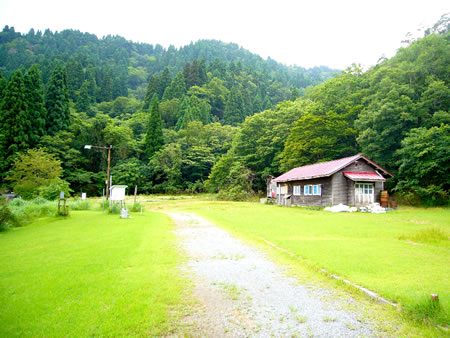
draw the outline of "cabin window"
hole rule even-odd
[[[373,183],[356,183],[355,186],[355,201],[357,204],[372,203],[374,202],[374,192]]]
[[[294,185],[293,190],[293,195],[296,196],[300,196],[301,194],[301,186],[299,185]]]
[[[304,194],[307,195],[321,195],[321,185],[305,185],[305,190]]]
[[[287,194],[287,185],[280,185],[282,186],[278,186],[277,189],[277,194]]]

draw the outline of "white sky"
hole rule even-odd
[[[375,64],[382,55],[393,56],[408,32],[414,33],[422,26],[431,26],[445,13],[450,11],[450,1],[438,0],[391,0],[358,0],[272,0],[228,0],[224,1],[206,0],[167,0],[149,1],[83,0],[72,1],[58,0],[0,0],[0,29],[7,25],[15,27],[16,31],[26,33],[31,28],[43,30],[47,28],[53,30],[74,29],[95,34],[100,37],[110,34],[119,35],[136,42],[158,43],[165,47],[172,45],[179,47],[201,39],[213,39],[235,43],[265,58],[269,56],[279,62],[307,67],[322,65],[342,69],[354,63],[359,63],[366,67]]]

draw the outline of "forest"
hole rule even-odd
[[[101,195],[106,177],[106,150],[84,149],[85,145],[111,146],[111,172],[113,184],[137,186],[140,193],[216,192],[220,198],[242,200],[265,189],[266,177],[275,176],[297,166],[340,158],[361,152],[394,174],[387,187],[408,202],[432,205],[448,204],[450,183],[449,82],[450,51],[448,26],[440,23],[425,32],[425,36],[400,49],[394,57],[382,60],[365,72],[356,64],[342,71],[321,67],[309,69],[285,66],[270,59],[265,60],[236,45],[206,39],[180,48],[129,42],[120,36],[107,36],[100,39],[94,35],[71,30],[19,33],[7,25],[0,34],[0,183],[2,192],[13,190],[24,198],[36,197],[55,198],[61,190],[74,194],[85,192],[90,196]]]

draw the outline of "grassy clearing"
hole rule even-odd
[[[96,211],[76,211],[67,218],[43,218],[26,227],[16,228],[0,234],[0,336],[143,336],[163,335],[171,332],[188,286],[181,276],[178,268],[182,259],[174,248],[175,238],[171,232],[173,225],[167,216],[159,213],[133,214],[133,219],[121,219],[116,215],[103,214]]]
[[[448,235],[450,228],[450,209],[426,209],[408,208],[385,214],[378,215],[358,213],[346,213],[336,214],[297,208],[290,208],[252,203],[217,202],[201,203],[179,204],[179,208],[202,216],[242,237],[252,240],[267,240],[295,255],[303,258],[309,265],[318,269],[325,268],[328,272],[339,275],[376,292],[391,301],[399,303],[403,313],[411,319],[446,326],[449,322],[450,296],[450,264],[450,256]],[[432,293],[439,294],[440,303],[437,307],[429,301]],[[424,245],[418,245],[413,240],[420,241]]]

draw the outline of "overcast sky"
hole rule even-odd
[[[179,47],[201,39],[214,39],[235,43],[265,58],[269,56],[279,62],[307,67],[322,65],[343,69],[353,63],[359,63],[366,67],[375,64],[381,56],[392,57],[409,31],[415,34],[418,28],[431,26],[445,13],[450,11],[450,1],[436,0],[388,0],[367,1],[363,0],[296,0],[253,1],[239,0],[216,1],[212,0],[187,0],[181,1],[169,0],[149,1],[125,0],[82,0],[72,1],[36,0],[32,1],[14,0],[0,0],[0,26],[14,26],[17,31],[25,33],[31,28],[43,30],[47,28],[53,30],[74,29],[95,34],[100,37],[110,34],[119,35],[136,42],[158,43],[165,47],[172,45]]]

